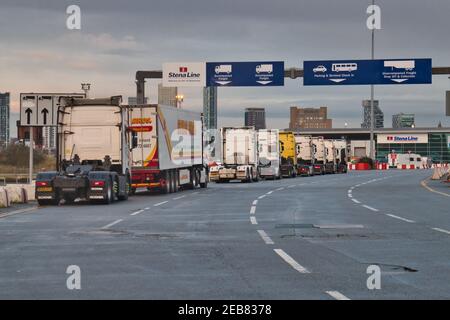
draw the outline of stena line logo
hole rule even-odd
[[[389,141],[399,142],[406,141],[411,142],[418,141],[418,137],[414,136],[387,136],[387,138],[385,138]]]
[[[179,68],[179,72],[169,72],[169,78],[200,78],[201,74],[199,73],[194,72],[190,72],[188,67],[182,66],[180,67]]]

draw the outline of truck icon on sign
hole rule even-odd
[[[232,71],[232,65],[219,65],[215,66],[215,72],[216,74],[225,73],[230,74]]]
[[[273,65],[271,64],[261,64],[256,66],[256,73],[272,73],[273,71]]]
[[[398,60],[394,61],[384,61],[384,67],[390,67],[393,69],[404,69],[408,71],[410,71],[414,69],[415,67],[415,61],[413,60]]]

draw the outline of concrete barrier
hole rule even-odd
[[[28,201],[28,195],[26,189],[19,185],[7,185],[4,189],[8,192],[9,200],[10,198],[10,203],[27,203]]]
[[[33,200],[35,200],[35,184],[24,184],[19,186],[21,187],[25,190],[27,199],[28,201]]]
[[[10,199],[7,191],[4,187],[0,187],[0,208],[5,208],[9,207],[11,203],[10,204]]]

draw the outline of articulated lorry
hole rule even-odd
[[[312,136],[297,135],[295,137],[296,144],[297,164],[297,171],[298,175],[306,176],[310,176],[314,174],[314,154],[313,149]]]
[[[325,160],[326,158],[325,167],[325,173],[329,174],[333,174],[337,172],[336,156],[336,152],[334,144],[334,141],[329,139],[324,139],[325,155],[326,155]]]
[[[342,139],[335,139],[337,140],[333,140],[335,148],[336,156],[337,173],[346,173],[347,171],[347,151],[348,149],[346,140]]]
[[[296,145],[295,138],[293,132],[287,131],[279,131],[279,136],[281,155],[281,172],[283,177],[297,177],[297,164]]]
[[[258,148],[258,136],[254,127],[241,127],[239,128],[225,127],[221,129],[222,145],[222,161],[221,165],[215,166],[210,168],[210,177],[211,181],[222,182],[228,182],[232,180],[240,180],[243,182],[247,182],[258,181],[260,176],[259,171]]]
[[[130,123],[127,129],[131,134],[136,146],[131,153],[132,174],[131,179],[131,189],[133,193],[139,188],[146,188],[151,191],[157,191],[163,193],[172,193],[182,189],[192,189],[198,187],[206,188],[208,181],[208,168],[203,159],[203,141],[202,118],[200,113],[175,108],[171,106],[157,105],[132,105],[127,107],[130,115]]]
[[[258,152],[260,172],[260,177],[267,179],[269,178],[274,179],[281,179],[280,156],[279,131],[278,129],[263,129],[258,131]]]
[[[312,137],[313,152],[314,158],[315,159],[313,167],[314,171],[313,171],[315,175],[321,175],[325,174],[326,170],[325,169],[326,159],[325,150],[325,146],[323,137]]]
[[[39,205],[57,205],[62,198],[67,203],[73,203],[77,198],[108,204],[117,200],[127,200],[130,190],[130,163],[129,158],[130,152],[130,136],[126,129],[129,119],[128,111],[120,106],[121,96],[102,99],[88,99],[62,98],[57,115],[58,119],[57,150],[57,171],[37,173],[35,194]]]

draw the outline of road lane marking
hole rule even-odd
[[[450,231],[439,228],[431,228],[434,230],[440,232],[445,233],[450,235]]]
[[[386,215],[391,217],[397,219],[410,223],[415,223],[415,221],[411,220],[398,216],[391,214],[386,214]]]
[[[266,244],[270,245],[274,244],[273,240],[268,236],[264,230],[257,230],[257,231],[260,235],[263,240]]]
[[[352,201],[358,204],[362,203],[361,202],[355,199],[351,199]]]
[[[256,206],[252,206],[250,210],[250,214],[255,214],[256,210]]]
[[[253,216],[251,216],[250,219],[251,223],[254,225],[258,224],[258,223],[255,217]]]
[[[134,216],[139,214],[145,211],[143,210],[145,209],[141,209],[141,210],[136,211],[131,214],[131,216]]]
[[[0,214],[0,218],[2,218],[18,214],[30,212],[38,209],[40,207],[36,206],[34,207],[33,207],[17,210]]]
[[[102,229],[106,229],[110,228],[110,227],[115,225],[123,221],[123,219],[119,219],[101,228]]]
[[[285,189],[284,187],[279,187],[281,188],[277,188],[276,191],[281,191]]]
[[[370,211],[378,212],[379,210],[375,208],[371,207],[367,205],[361,205],[367,209],[372,210]]]
[[[258,200],[254,200],[252,204],[253,205],[255,206],[256,204],[257,206]]]
[[[349,298],[337,291],[326,291],[326,293],[332,297],[337,300],[350,300]]]
[[[266,197],[266,195],[261,195],[263,196],[259,196],[258,199],[262,199]]]
[[[150,210],[150,207],[146,207],[146,208],[143,209],[145,210]]]
[[[160,206],[166,203],[168,203],[168,201],[164,201],[156,204],[154,204],[155,207]]]
[[[348,196],[350,198],[352,198],[353,197],[351,193],[349,193]]]
[[[180,196],[172,199],[174,200],[178,200],[186,197],[186,195],[184,195]]]
[[[293,188],[297,185],[291,185],[286,188]]]
[[[281,249],[274,249],[275,252],[286,262],[292,267],[299,272],[304,274],[309,273],[310,273],[307,269],[302,266],[297,262],[294,259]]]
[[[450,194],[445,193],[443,192],[437,191],[432,188],[428,186],[426,182],[429,179],[424,179],[426,180],[421,181],[421,185],[429,191],[437,194],[443,195],[449,197],[450,197]]]
[[[274,191],[270,191],[265,194],[269,195],[273,193],[273,192]]]

